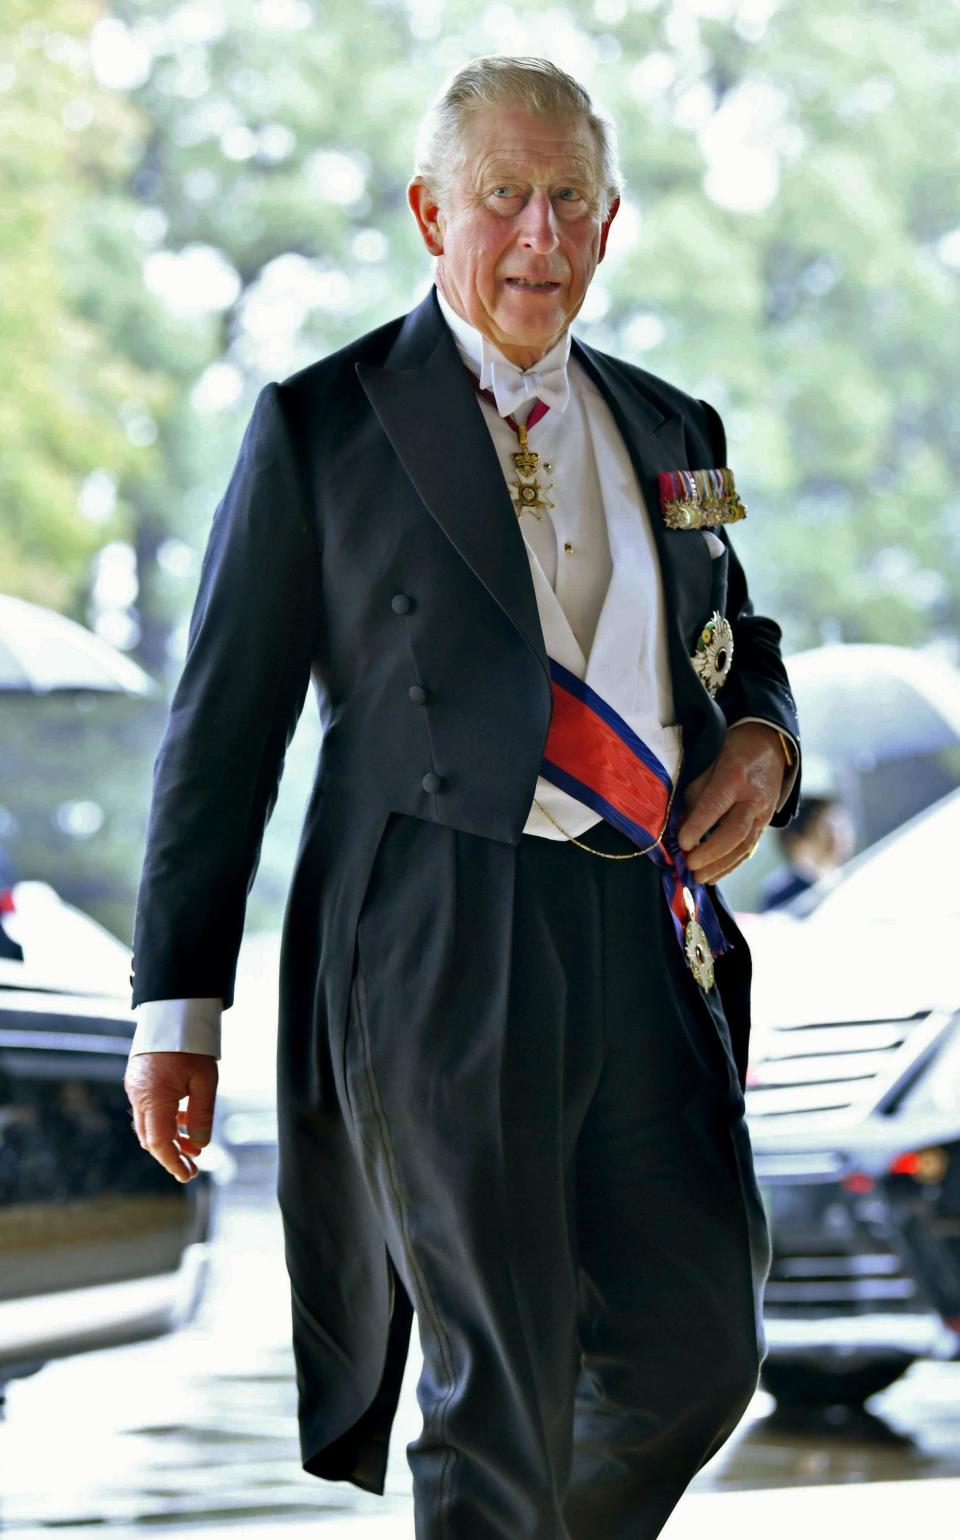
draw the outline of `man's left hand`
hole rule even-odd
[[[785,767],[783,754],[776,729],[763,723],[747,722],[729,728],[723,748],[711,767],[691,781],[685,796],[686,817],[680,828],[678,839],[691,872],[700,883],[715,883],[749,858],[778,805]]]

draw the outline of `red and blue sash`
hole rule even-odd
[[[693,898],[698,918],[715,957],[730,949],[709,894],[690,872],[677,839],[681,818],[669,773],[656,755],[617,712],[586,683],[550,657],[553,710],[540,771],[545,778],[591,808],[626,835],[661,868],[663,887],[679,942],[683,947],[685,926],[689,917],[683,894],[686,886]]]

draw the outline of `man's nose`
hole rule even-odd
[[[557,217],[548,193],[540,192],[530,197],[524,208],[518,235],[521,244],[528,248],[544,254],[553,250],[558,243]]]

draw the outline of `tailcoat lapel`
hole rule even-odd
[[[682,416],[678,413],[667,415],[617,370],[616,365],[574,338],[572,350],[601,391],[617,423],[631,457],[649,515],[665,587],[667,616],[682,616],[684,593],[709,585],[710,555],[703,538],[688,539],[689,531],[668,530],[660,517],[659,473],[689,468]],[[688,661],[678,627],[670,624],[671,645],[678,644],[684,664]]]
[[[677,720],[687,724],[684,778],[689,780],[713,761],[721,746],[726,724],[719,707],[701,684],[691,664],[687,635],[708,617],[704,602],[710,591],[711,556],[699,531],[668,530],[660,517],[659,473],[690,468],[681,413],[668,414],[640,391],[625,369],[574,338],[571,351],[602,393],[621,432],[635,470],[650,519],[662,574],[672,683]]]
[[[496,451],[484,424],[474,388],[432,291],[406,318],[384,366],[355,365],[360,382],[413,485],[432,516],[535,653],[548,679],[548,663],[526,549]]]

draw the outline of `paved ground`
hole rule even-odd
[[[919,1486],[905,1482],[732,1493],[693,1491],[686,1496],[661,1535],[666,1540],[773,1540],[812,1540],[846,1540],[854,1532],[874,1540],[899,1540],[913,1532],[929,1540],[956,1540],[960,1480],[931,1480]],[[317,1519],[275,1522],[220,1520],[190,1526],[190,1532],[211,1536],[240,1533],[248,1540],[315,1540],[319,1533],[323,1540],[413,1540],[412,1514],[407,1509],[393,1514],[325,1518],[321,1529]],[[143,1526],[109,1529],[111,1540],[143,1540]],[[167,1540],[184,1535],[184,1526],[150,1525],[150,1533]],[[17,1529],[21,1540],[50,1540],[50,1528]],[[55,1531],[69,1540],[89,1535],[89,1527],[68,1526]]]
[[[24,1540],[88,1536],[92,1529],[111,1540],[142,1540],[145,1528],[159,1537],[242,1531],[251,1540],[296,1540],[321,1530],[325,1540],[413,1540],[410,1488],[403,1447],[419,1425],[413,1389],[417,1366],[413,1355],[396,1430],[385,1498],[308,1478],[299,1467],[287,1292],[278,1219],[271,1192],[246,1193],[238,1187],[225,1193],[207,1296],[197,1320],[174,1337],[64,1361],[10,1387],[7,1422],[0,1424],[0,1530]],[[870,1403],[874,1416],[860,1423],[789,1430],[771,1416],[772,1400],[759,1392],[736,1434],[697,1479],[664,1534],[664,1540],[703,1540],[704,1535],[756,1540],[833,1540],[859,1527],[865,1540],[899,1540],[911,1530],[929,1540],[954,1540],[960,1527],[960,1364],[926,1364]]]

